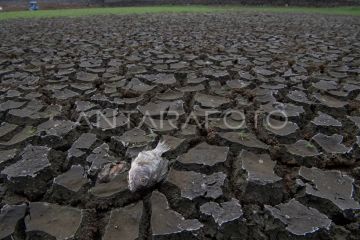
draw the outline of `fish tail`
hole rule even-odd
[[[161,155],[167,151],[171,149],[170,148],[165,142],[166,141],[160,141],[157,146],[154,150],[155,153],[159,155]]]

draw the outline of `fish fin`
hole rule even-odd
[[[162,159],[159,166],[159,171],[153,177],[154,184],[161,182],[166,178],[169,170],[169,162],[167,160],[163,159]]]
[[[164,142],[166,141],[160,141],[157,146],[154,150],[155,153],[160,156],[167,151],[171,150],[170,149],[170,147]]]
[[[133,180],[131,174],[131,168],[128,174],[128,187],[131,192],[135,191],[134,190],[133,185],[134,187],[133,182]]]
[[[162,165],[162,170],[160,174],[160,178],[162,181],[165,177],[166,178],[167,175],[169,170],[169,162],[167,160],[163,159],[162,161],[163,167]]]

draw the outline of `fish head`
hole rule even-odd
[[[129,187],[130,191],[134,192],[137,191],[144,189],[150,184],[150,171],[146,168],[137,168],[132,171],[129,171]]]

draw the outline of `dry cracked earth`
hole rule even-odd
[[[170,239],[360,239],[360,36],[360,20],[355,17],[300,15],[242,14],[223,14],[141,15],[35,20],[1,21],[0,26],[0,209],[0,239],[104,239]],[[164,139],[172,147],[165,155],[171,167],[166,181],[146,191],[131,194],[127,185],[127,174],[131,161],[140,151],[154,147],[159,139]],[[110,171],[115,167],[121,172],[115,178],[107,179],[103,169]],[[237,129],[231,128],[222,120],[226,118],[232,124],[244,123]],[[106,120],[116,119],[114,125]],[[160,124],[162,117],[169,121]]]

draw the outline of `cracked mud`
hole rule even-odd
[[[333,239],[360,240],[360,26],[358,17],[243,13],[195,14],[101,16],[87,18],[2,21],[0,27],[0,239],[77,239],[81,240],[186,239]],[[148,191],[132,193],[128,190],[127,175],[131,161],[141,151],[153,148],[161,137],[171,148],[164,155],[170,162],[170,170],[166,180]]]

